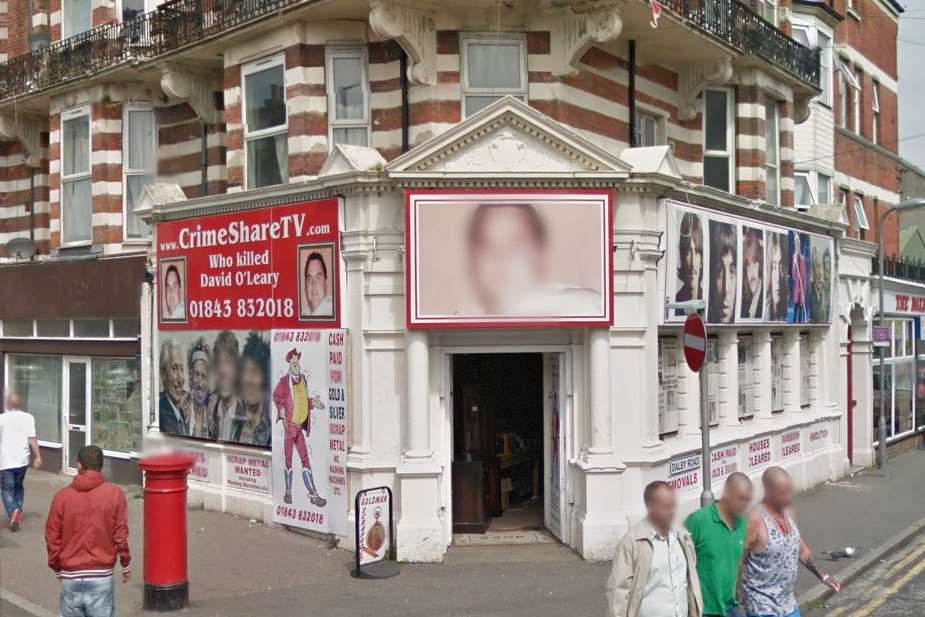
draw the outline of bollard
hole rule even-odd
[[[186,500],[187,492],[187,476],[194,460],[188,456],[168,454],[149,457],[139,461],[138,466],[145,473],[144,492],[144,595],[143,606],[144,610],[169,611],[185,608],[188,604]]]

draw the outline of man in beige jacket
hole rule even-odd
[[[694,545],[686,529],[674,527],[677,503],[673,490],[665,481],[655,481],[646,486],[644,493],[647,516],[627,533],[618,544],[607,586],[609,617],[702,617],[702,604],[700,586],[696,568],[696,555]]]

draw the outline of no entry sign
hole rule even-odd
[[[705,360],[707,343],[706,340],[706,330],[703,320],[699,314],[691,313],[684,322],[683,331],[683,348],[685,359],[690,369],[695,372],[699,372],[702,368]]]

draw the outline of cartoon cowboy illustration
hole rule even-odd
[[[297,449],[302,465],[302,476],[312,504],[318,507],[324,507],[327,501],[318,494],[313,479],[306,442],[311,430],[311,409],[325,409],[319,396],[309,397],[307,377],[302,371],[300,364],[301,354],[294,348],[286,354],[286,360],[289,365],[289,372],[280,378],[273,392],[273,401],[277,411],[277,422],[282,421],[284,425],[285,496],[283,501],[287,504],[292,504],[292,457],[293,447]]]

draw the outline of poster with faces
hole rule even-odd
[[[834,241],[829,237],[768,225],[762,225],[737,217],[724,215],[673,201],[666,201],[666,258],[663,272],[666,324],[684,321],[688,310],[673,305],[698,300],[705,300],[706,323],[714,325],[761,323],[826,324],[831,321],[831,301],[833,290]]]

